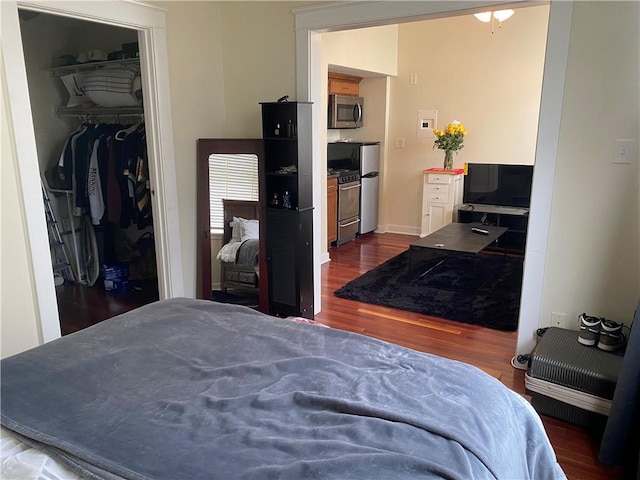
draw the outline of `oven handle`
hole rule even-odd
[[[340,186],[339,189],[343,191],[350,190],[348,189],[360,188],[360,184],[359,183],[356,185],[345,187]]]
[[[342,228],[353,225],[354,224],[358,223],[361,221],[358,219],[355,220],[346,224],[339,224],[340,228]]]

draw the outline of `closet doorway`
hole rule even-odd
[[[160,298],[151,199],[151,187],[142,101],[142,77],[137,30],[26,10],[18,10],[20,26],[44,205],[46,214],[61,335],[69,334]],[[85,86],[92,82],[95,88],[90,92]]]

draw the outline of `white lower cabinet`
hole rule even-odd
[[[433,232],[454,221],[454,214],[456,207],[462,203],[463,181],[463,175],[461,170],[455,170],[451,172],[434,172],[435,169],[429,169],[424,171],[423,182],[423,196],[421,229],[420,236],[423,237]]]

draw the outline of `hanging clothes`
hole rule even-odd
[[[73,201],[75,215],[89,214],[94,225],[100,225],[106,222],[113,222],[124,228],[133,224],[141,229],[152,225],[149,178],[146,148],[146,137],[143,123],[128,126],[116,124],[99,123],[94,125],[83,124],[67,138],[58,163],[58,171],[63,184],[74,192]]]
[[[144,124],[140,124],[134,129],[128,129],[118,132],[115,136],[116,140],[123,143],[123,174],[127,179],[127,195],[123,207],[126,202],[126,209],[122,207],[121,218],[121,225],[128,222],[130,217],[132,222],[142,229],[152,224],[150,196],[150,187],[145,133]]]

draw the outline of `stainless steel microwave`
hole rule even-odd
[[[341,129],[358,128],[363,126],[363,115],[364,101],[362,97],[346,95],[329,94],[328,119],[328,129]]]

